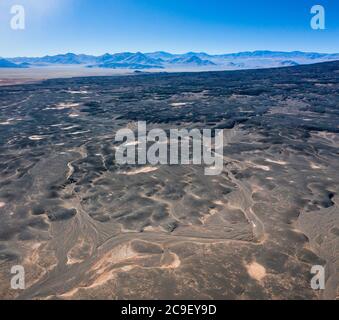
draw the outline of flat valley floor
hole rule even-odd
[[[339,61],[291,68],[226,72],[189,73],[55,79],[37,83],[0,87],[0,299],[332,299],[339,298],[339,96]],[[116,163],[114,155],[115,133],[122,128],[136,129],[136,122],[146,120],[149,128],[224,129],[224,171],[218,176],[204,176],[204,167],[195,165],[121,166]],[[321,292],[311,289],[311,268],[315,265],[326,266],[326,289]],[[26,290],[11,290],[11,268],[16,265],[24,265]]]

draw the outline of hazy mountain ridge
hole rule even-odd
[[[244,52],[214,55],[211,55],[204,52],[190,52],[183,54],[174,54],[162,51],[147,53],[136,52],[138,53],[125,52],[112,54],[108,53],[98,56],[71,53],[40,57],[20,57],[3,59],[0,68],[35,67],[59,65],[70,66],[77,66],[95,68],[134,69],[151,69],[200,68],[213,70],[222,69],[237,69],[260,68],[287,66],[295,66],[301,64],[308,64],[335,60],[339,60],[339,54],[294,51],[290,52],[274,51],[265,51]]]
[[[16,64],[6,59],[4,59],[0,58],[0,68],[21,68],[25,66],[18,64]]]
[[[178,64],[196,66],[207,66],[216,65],[215,63],[209,60],[203,60],[197,56],[195,54],[194,56],[188,57],[184,56],[172,59],[168,61],[169,63],[174,64]]]

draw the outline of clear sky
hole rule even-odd
[[[0,0],[0,56],[6,57],[21,56],[38,56],[69,52],[95,54],[112,53],[126,51],[134,52],[138,51],[147,52],[162,50],[170,52],[181,53],[192,51],[204,51],[210,53],[222,53],[258,50],[275,50],[290,51],[295,50],[325,52],[339,52],[339,0]],[[26,11],[26,29],[22,31],[15,31],[10,28],[10,9],[12,4],[23,4]],[[310,26],[311,15],[310,8],[317,4],[324,5],[326,12],[326,30],[313,30]]]

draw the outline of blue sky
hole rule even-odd
[[[106,52],[138,51],[147,52],[161,50],[178,53],[193,51],[204,51],[210,53],[222,53],[258,50],[275,50],[290,51],[295,50],[325,52],[339,52],[339,0],[195,0],[23,0],[0,0],[0,56],[8,57],[19,56],[37,56],[69,52],[95,54],[102,54]],[[13,31],[10,27],[10,8],[12,4],[23,4],[26,10],[26,29],[22,31]],[[326,30],[313,30],[310,26],[311,15],[310,8],[317,4],[324,5],[326,12]]]

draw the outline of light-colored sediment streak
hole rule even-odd
[[[72,176],[74,172],[74,168],[71,162],[70,161],[67,165],[67,166],[69,170],[66,177],[67,180]]]
[[[260,169],[265,171],[269,171],[272,169],[268,166],[257,164],[249,161],[245,162],[252,167]]]
[[[264,224],[260,218],[256,215],[252,208],[253,204],[252,193],[248,186],[243,182],[235,177],[231,170],[226,170],[228,171],[228,175],[231,179],[234,184],[238,186],[239,193],[236,195],[240,198],[235,201],[233,206],[243,211],[245,214],[247,221],[251,224],[253,228],[253,232],[256,238],[258,244],[261,244],[265,242],[267,237]],[[224,157],[228,162],[232,162],[231,158]],[[251,166],[254,163],[250,163]],[[250,162],[245,162],[248,164]]]
[[[90,131],[91,130],[86,130],[84,131],[79,131],[70,133],[70,135],[80,135],[85,133],[89,133]]]
[[[121,172],[120,174],[131,176],[133,175],[142,174],[153,172],[158,170],[158,168],[154,167],[147,167],[139,169],[138,169],[126,172]]]
[[[36,141],[42,140],[46,138],[45,137],[37,135],[32,135],[34,136],[30,136],[29,139],[29,140]]]
[[[61,110],[73,108],[80,106],[80,103],[60,103],[52,107],[48,107],[44,109],[46,110]]]
[[[322,168],[322,167],[312,162],[311,161],[310,166],[311,168],[315,170],[323,169]]]
[[[280,165],[287,165],[287,162],[279,160],[265,159],[266,162],[272,163]]]
[[[183,102],[181,103],[171,103],[171,106],[174,107],[180,107],[185,106],[188,104]]]
[[[68,93],[73,94],[86,94],[89,92],[85,90],[79,91],[75,91],[69,90],[71,91],[67,91]]]
[[[79,114],[72,113],[70,114],[69,115],[70,118],[74,118],[79,117]]]

